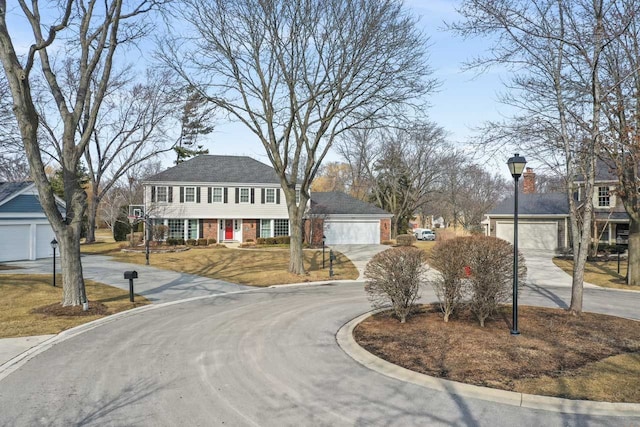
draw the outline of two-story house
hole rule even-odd
[[[290,236],[290,226],[286,202],[277,174],[273,168],[249,157],[239,156],[201,155],[179,164],[145,180],[144,211],[155,224],[162,224],[168,227],[168,237],[189,239],[206,238],[223,242],[227,241],[244,242],[262,237]],[[370,204],[358,201],[345,194],[319,193],[315,196],[320,203],[315,203],[313,194],[308,212],[314,223],[315,230],[319,220],[328,244],[347,243],[378,243],[389,238],[390,214]],[[323,234],[318,232],[313,238],[316,244]],[[314,206],[319,212],[313,213]]]
[[[519,199],[518,217],[519,245],[520,249],[539,249],[556,251],[571,247],[569,216],[569,206],[566,193],[536,193],[535,173],[528,167],[523,175],[523,189]],[[628,243],[629,218],[622,204],[615,194],[616,176],[606,164],[600,161],[597,165],[594,197],[592,201],[594,213],[594,221],[592,238],[602,243],[613,244],[624,244]],[[510,197],[499,204],[487,214],[483,222],[487,235],[501,238],[513,242],[513,224],[514,198]],[[578,190],[574,194],[574,198],[579,204],[584,202],[584,181],[577,179]]]

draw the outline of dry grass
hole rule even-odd
[[[307,274],[301,277],[287,272],[290,256],[289,248],[249,249],[232,249],[221,247],[207,247],[201,248],[195,247],[185,252],[151,254],[149,263],[153,266],[246,285],[263,286],[311,281],[329,280],[329,252],[326,250],[326,268],[322,270],[322,250],[304,250],[304,263]],[[341,253],[335,252],[337,259],[334,263],[334,280],[355,279],[359,276],[357,270],[350,260]],[[120,261],[141,264],[145,264],[145,255],[141,253],[114,253],[113,256]]]
[[[609,261],[597,261],[587,262],[585,272],[585,281],[589,283],[603,287],[610,288],[633,290],[640,290],[639,286],[630,286],[625,283],[625,279],[627,271],[626,260],[621,260],[620,267],[620,274],[617,273],[617,258]],[[553,260],[554,264],[562,269],[569,275],[573,275],[573,260],[554,258]]]
[[[426,254],[427,258],[430,256],[432,250],[436,244],[436,241],[417,241],[412,245],[418,248],[423,250]]]
[[[501,313],[502,317],[489,322],[482,329],[471,318],[463,317],[444,323],[439,309],[426,305],[404,325],[387,313],[382,313],[371,317],[356,328],[353,336],[367,350],[391,362],[412,370],[434,376],[471,384],[527,393],[578,399],[619,402],[640,402],[640,322],[591,313],[574,316],[563,310],[521,306],[519,318],[521,335],[516,337],[509,335],[510,309],[505,307]]]
[[[0,278],[0,293],[2,297],[0,301],[0,338],[27,336],[58,333],[62,331],[105,316],[150,303],[144,297],[136,296],[135,303],[129,302],[128,292],[114,287],[86,280],[86,290],[90,306],[89,315],[77,315],[86,313],[75,313],[68,308],[62,308],[60,304],[62,297],[62,287],[52,287],[52,275],[36,275],[2,274]],[[61,275],[58,275],[58,283],[61,283]]]

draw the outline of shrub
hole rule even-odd
[[[207,239],[203,238],[199,238],[198,240],[197,238],[197,245],[200,246],[207,246],[208,242]]]
[[[392,240],[384,240],[380,243],[383,245],[385,245],[390,246],[395,244],[396,243]]]
[[[416,240],[416,239],[414,235],[406,234],[401,234],[403,235],[399,235],[396,237],[397,245],[400,246],[411,246]]]
[[[257,238],[257,244],[260,245],[265,245],[266,243],[266,238]]]
[[[467,247],[464,239],[454,239],[437,243],[431,253],[429,261],[430,265],[439,272],[430,282],[433,287],[439,302],[440,308],[444,316],[444,321],[448,322],[450,316],[456,312],[460,306],[466,294],[467,288],[467,284],[465,272]]]
[[[115,242],[127,240],[127,236],[131,231],[131,227],[129,223],[128,219],[126,215],[122,213],[118,218],[113,227],[113,235]]]
[[[194,239],[187,239],[186,242],[187,245],[190,246],[195,246],[197,245],[197,241]]]
[[[273,245],[277,244],[277,242],[276,238],[270,237],[268,238],[266,238],[265,241],[266,245]]]
[[[245,243],[254,243],[254,239],[246,239]]]
[[[217,243],[217,240],[213,238],[209,238],[208,240],[207,238],[207,243],[208,245],[212,245]]]
[[[182,238],[177,238],[176,240],[176,244],[179,245],[185,245],[185,240]]]
[[[176,246],[177,244],[177,239],[173,238],[167,238],[165,241],[167,245]]]
[[[152,239],[156,241],[161,241],[165,238],[164,237],[168,232],[168,226],[162,225],[163,224],[152,225]]]
[[[275,237],[276,243],[276,244],[287,245],[285,244],[290,244],[290,236],[277,236],[279,237]]]
[[[425,254],[422,250],[412,247],[400,247],[388,249],[375,255],[365,268],[364,275],[367,282],[365,289],[374,308],[379,308],[390,303],[395,314],[399,318],[401,323],[405,323],[407,317],[413,308],[415,302],[419,297],[419,290],[424,278],[426,267],[424,263]]]
[[[469,242],[467,258],[472,271],[469,280],[471,295],[469,307],[483,328],[486,319],[496,313],[498,306],[512,297],[513,253],[513,246],[505,240],[486,236],[474,236],[463,239]],[[526,268],[523,256],[519,254],[519,279],[523,284],[526,274]]]

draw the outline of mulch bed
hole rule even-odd
[[[484,329],[468,314],[462,314],[445,323],[437,305],[422,306],[403,325],[389,312],[379,313],[365,320],[354,330],[354,337],[359,344],[370,352],[386,360],[411,370],[433,376],[471,384],[515,391],[514,381],[531,378],[565,376],[584,366],[611,356],[627,353],[640,354],[640,322],[610,316],[588,313],[575,316],[564,310],[523,306],[519,307],[519,324],[520,336],[510,336],[511,307],[502,307],[498,316],[492,320],[488,320]]]
[[[60,303],[56,303],[36,308],[30,311],[31,313],[38,314],[42,314],[48,316],[86,316],[105,315],[110,314],[109,308],[104,303],[89,301],[89,309],[84,312],[82,306],[71,306],[63,307]]]

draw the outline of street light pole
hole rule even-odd
[[[58,246],[58,241],[54,238],[50,243],[51,246],[53,250],[53,287],[56,287],[56,250]]]
[[[511,335],[520,335],[518,328],[518,182],[526,164],[525,158],[516,153],[514,156],[509,159],[507,163],[511,174],[513,176],[515,185],[514,210],[514,235],[513,244],[514,248],[513,271],[513,303],[512,314],[513,312]]]

